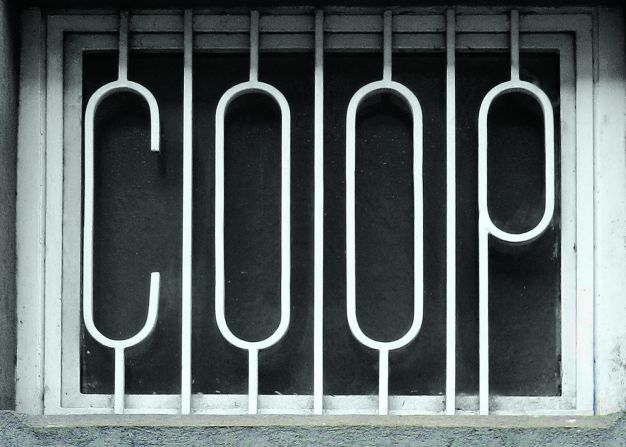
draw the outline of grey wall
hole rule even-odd
[[[623,417],[615,423],[603,424],[596,419],[589,424],[576,427],[524,427],[512,428],[505,424],[486,427],[374,426],[287,427],[283,426],[253,427],[201,427],[197,426],[161,427],[141,426],[93,427],[82,427],[66,425],[57,420],[52,427],[49,421],[15,415],[11,412],[0,412],[0,445],[24,447],[31,446],[163,446],[252,446],[256,447],[303,446],[398,446],[485,447],[520,446],[565,447],[569,446],[592,447],[617,447],[626,445],[626,419]]]
[[[16,351],[15,332],[15,214],[16,166],[17,104],[17,83],[18,73],[16,56],[18,47],[15,38],[15,21],[11,0],[0,0],[0,409],[14,409],[15,378],[14,373]]]

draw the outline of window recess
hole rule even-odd
[[[435,11],[271,10],[221,14],[210,10],[46,15],[46,242],[45,263],[43,396],[45,413],[284,414],[583,414],[592,413],[593,214],[588,213],[593,163],[590,18],[589,14],[463,9]]]

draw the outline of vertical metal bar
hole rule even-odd
[[[512,10],[510,14],[510,29],[511,63],[511,80],[517,80],[520,78],[519,73],[519,12],[516,10]]]
[[[446,47],[447,51],[446,88],[447,156],[447,167],[446,174],[447,192],[446,261],[447,265],[446,280],[446,409],[446,414],[455,415],[456,385],[456,93],[455,86],[456,80],[455,71],[456,33],[455,13],[454,9],[448,9],[447,16]]]
[[[189,9],[184,11],[184,71],[183,114],[183,196],[182,219],[182,305],[181,312],[182,317],[181,352],[181,414],[190,414],[191,410],[191,349],[192,317],[192,214],[193,191],[192,189],[193,137],[193,12]]]
[[[258,414],[258,350],[253,348],[249,350],[249,364],[248,403],[248,410],[249,414]]]
[[[389,372],[389,351],[385,349],[380,349],[379,354],[379,415],[388,415],[388,407],[389,401],[388,394]]]
[[[258,68],[259,46],[259,11],[251,11],[250,20],[250,81],[258,81]]]
[[[488,240],[489,236],[488,231],[485,226],[479,223],[479,325],[479,413],[486,416],[489,412],[489,335],[488,328],[489,324],[488,301],[488,283],[489,278],[488,271],[489,267],[488,262]]]
[[[314,176],[315,180],[314,191],[314,414],[323,414],[323,304],[324,298],[323,294],[324,238],[324,117],[324,14],[322,10],[317,10],[315,16],[315,90],[314,129]]]
[[[392,45],[393,41],[392,16],[392,12],[388,10],[384,12],[383,23],[383,81],[392,81]],[[388,350],[381,348],[379,358],[379,415],[388,415],[388,379],[389,373]]]
[[[123,414],[124,412],[125,381],[125,368],[124,347],[118,347],[114,349],[115,355],[114,391],[114,410],[115,414]]]
[[[383,39],[383,80],[392,80],[392,45],[393,39],[392,32],[393,34],[392,25],[392,11],[384,11],[383,30],[384,34]]]
[[[119,19],[120,19],[119,26],[119,53],[118,76],[119,80],[123,80],[127,79],[128,67],[128,11],[121,11]]]

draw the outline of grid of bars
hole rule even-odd
[[[191,413],[191,286],[191,145],[193,34],[193,14],[186,10],[184,17],[184,85],[183,232],[183,324],[181,378],[181,414]],[[314,414],[323,414],[322,305],[323,239],[323,158],[322,143],[324,24],[323,12],[317,11],[315,17],[315,245],[314,403]],[[454,285],[455,183],[454,161],[455,91],[454,59],[456,44],[454,11],[448,11],[446,31],[447,55],[447,126],[448,130],[447,153],[447,215],[447,326],[446,414],[455,414],[455,289]],[[258,61],[258,13],[252,12],[250,23],[250,81],[234,87],[224,95],[218,107],[216,123],[218,127],[229,101],[238,95],[251,91],[260,91],[274,97],[283,111],[283,184],[289,184],[289,130],[288,105],[278,90],[258,81],[256,68]],[[258,397],[256,375],[258,350],[272,345],[281,338],[289,323],[288,269],[283,268],[281,301],[283,310],[279,327],[273,335],[258,346],[230,336],[223,314],[223,289],[220,296],[216,281],[216,312],[220,329],[225,338],[235,345],[248,350],[250,354],[248,408],[249,413],[256,413]],[[360,337],[354,309],[356,298],[348,286],[348,317],[353,335],[365,345],[379,350],[381,359],[379,413],[386,414],[388,410],[386,388],[387,374],[385,351],[405,345],[418,334],[421,321],[421,294],[415,293],[415,316],[412,327],[402,339],[387,347],[379,346],[376,341]],[[384,13],[384,80],[364,88],[362,95],[369,95],[377,89],[390,90],[404,96],[414,112],[414,145],[419,143],[421,128],[421,114],[418,100],[405,87],[391,81],[392,14]],[[532,85],[518,80],[519,32],[517,11],[511,14],[511,40],[512,80],[495,88],[493,94],[482,103],[487,111],[492,99],[509,90],[528,93],[541,103],[546,122],[552,123],[551,107],[544,100],[545,94]],[[530,241],[542,233],[552,216],[554,172],[553,147],[553,131],[546,123],[546,207],[544,218],[534,229],[520,235],[507,235],[480,222],[479,235],[493,234],[505,240]],[[126,82],[126,86],[105,86],[91,98],[95,107],[106,95],[124,88],[145,97],[153,111],[149,93],[123,77],[127,51],[127,17],[122,13],[120,20],[120,80],[113,83]],[[480,413],[488,413],[488,371],[483,361],[488,358],[488,341],[485,322],[486,297],[481,288],[481,350]],[[100,342],[116,350],[115,412],[124,412],[123,368],[123,347],[114,346],[102,338],[95,337]],[[282,236],[282,265],[289,265],[288,225],[283,224],[289,220],[289,188],[283,188],[282,206],[283,230]],[[420,197],[417,188],[421,180],[421,170],[415,162],[421,155],[414,146],[414,181],[416,206]],[[156,317],[156,308],[152,306],[146,326],[137,336],[123,343],[138,343],[150,333],[151,316]],[[89,307],[91,300],[84,300],[85,323],[90,333],[97,334]],[[93,148],[93,128],[87,133],[93,115],[86,114],[85,148]],[[355,209],[347,200],[347,239],[354,238],[354,225],[350,225],[350,212]],[[216,208],[216,280],[220,274],[218,258],[218,205]],[[417,292],[418,265],[423,262],[420,249],[415,248],[416,287]],[[223,178],[216,174],[216,205],[219,201],[219,188],[223,186]],[[421,227],[417,205],[415,211],[415,240]],[[155,289],[158,298],[158,274],[153,274],[152,302]],[[481,165],[485,175],[479,169],[479,183],[486,185],[486,166]],[[216,152],[223,143],[223,135],[216,131]],[[93,206],[93,197],[85,194],[85,210]],[[91,251],[91,238],[85,237],[84,254]],[[350,126],[347,126],[347,158],[350,150]],[[350,280],[350,247],[348,243],[347,273]],[[85,219],[85,236],[89,235],[91,222]],[[346,179],[354,173],[347,162]],[[84,270],[89,271],[89,257],[85,257]],[[152,129],[158,128],[158,108]],[[481,274],[487,269],[486,262],[480,262]],[[85,192],[89,187],[86,163]],[[478,148],[486,153],[486,140]],[[219,156],[216,156],[216,173],[219,173]],[[357,91],[354,109],[355,114],[359,100]],[[158,150],[158,145],[153,140],[152,150]],[[481,216],[487,213],[485,200]],[[481,276],[481,285],[486,284],[487,278]],[[84,282],[84,291],[91,283]]]

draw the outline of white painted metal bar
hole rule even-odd
[[[456,45],[455,10],[450,8],[446,13],[447,22],[446,41],[447,66],[446,71],[446,116],[447,136],[446,145],[447,149],[446,186],[447,195],[446,230],[446,410],[446,414],[455,415],[456,399],[456,70],[455,65]]]
[[[96,111],[100,103],[109,96],[117,92],[130,92],[142,97],[149,105],[151,121],[151,151],[159,151],[159,116],[157,103],[153,96],[146,88],[127,79],[127,30],[128,22],[126,13],[121,13],[120,18],[120,58],[119,79],[103,86],[96,91],[89,100],[85,111],[84,200],[83,255],[83,316],[86,328],[90,335],[99,343],[115,350],[115,375],[114,412],[120,414],[124,412],[124,350],[141,342],[151,333],[155,326],[158,312],[160,274],[156,272],[151,273],[148,313],[144,326],[136,335],[124,340],[114,340],[105,336],[96,328],[93,315],[93,222],[94,200],[94,124]]]
[[[120,80],[127,79],[128,75],[128,11],[120,11],[119,38],[119,54],[118,73],[118,77]]]
[[[346,269],[347,319],[352,333],[359,342],[368,347],[380,351],[379,380],[379,414],[388,414],[388,351],[406,346],[416,337],[421,327],[423,316],[423,195],[422,172],[423,145],[422,136],[422,110],[419,102],[413,93],[402,84],[392,81],[391,70],[391,15],[387,12],[384,19],[385,31],[383,79],[366,85],[357,91],[349,102],[346,121]],[[394,341],[382,342],[371,339],[361,330],[356,313],[356,244],[355,240],[356,226],[356,117],[359,106],[366,98],[379,93],[391,93],[403,99],[410,108],[413,122],[413,179],[414,209],[414,312],[411,326],[404,336]]]
[[[63,102],[63,138],[64,142],[63,177],[63,253],[81,253],[83,241],[82,237],[83,215],[83,161],[84,157],[83,106],[83,72],[85,51],[78,51],[84,45],[76,43],[86,35],[71,34],[65,36],[64,43],[65,58]],[[63,376],[61,404],[68,407],[74,403],[73,390],[81,391],[81,347],[77,340],[82,340],[83,332],[81,307],[82,285],[82,256],[66,256],[63,260],[62,288],[63,292],[62,327],[62,347],[61,364],[64,372]],[[120,48],[117,34],[109,33],[106,39],[111,43],[110,48],[116,51]],[[111,395],[104,404],[107,412],[113,411],[111,407]]]
[[[389,395],[388,391],[389,373],[389,350],[385,349],[380,349],[379,352],[379,414],[383,415],[387,415],[389,410]]]
[[[184,13],[184,63],[183,108],[183,195],[182,218],[182,274],[181,283],[182,287],[181,324],[181,414],[191,414],[191,400],[192,318],[192,237],[193,169],[193,11],[188,9]]]
[[[519,59],[519,28],[517,24],[519,19],[518,13],[514,10],[511,14],[511,53],[518,52],[511,55],[512,67],[512,79],[496,86],[486,94],[480,107],[478,123],[478,180],[479,236],[479,382],[480,414],[489,414],[489,408],[489,298],[488,294],[489,268],[488,243],[490,234],[502,241],[513,243],[529,243],[538,237],[549,227],[554,211],[555,194],[554,179],[554,121],[552,105],[546,94],[534,84],[519,80],[519,67],[513,67]],[[490,107],[495,99],[508,93],[524,93],[534,98],[541,106],[544,118],[545,176],[545,203],[543,216],[539,223],[530,230],[520,233],[509,233],[497,227],[489,215],[488,202],[487,154],[488,146],[487,126]]]
[[[324,14],[322,10],[317,10],[315,14],[315,86],[314,131],[314,177],[315,181],[314,190],[314,324],[314,414],[323,414],[323,343],[324,339],[323,334],[324,270]]]
[[[391,11],[385,11],[384,15],[383,42],[383,80],[392,80],[392,48],[393,36],[392,27],[393,17]]]
[[[250,15],[250,81],[254,81],[258,80],[258,69],[259,47],[259,11],[252,11]]]
[[[519,80],[519,72],[520,68],[519,55],[519,12],[516,10],[512,10],[510,14],[510,24],[511,66],[511,80]]]
[[[248,372],[249,376],[248,393],[248,410],[249,414],[258,414],[258,349],[249,349],[249,365]]]
[[[381,46],[381,36],[366,33],[332,34],[325,32],[325,52],[332,52],[379,51]],[[196,49],[219,53],[249,51],[249,36],[236,33],[213,34],[207,33],[199,34],[194,26],[194,45]],[[313,52],[315,45],[314,34],[263,34],[260,44],[260,48],[275,52]],[[163,33],[146,33],[139,35],[131,35],[129,42],[130,48],[152,52],[182,52],[184,48],[184,39],[183,35]],[[424,33],[416,34],[394,34],[394,51],[438,51],[445,48],[445,34]],[[495,44],[499,46],[498,41],[502,36],[493,35]],[[462,37],[469,36],[477,36],[477,34],[469,34]]]
[[[258,351],[272,346],[282,338],[288,329],[290,317],[290,157],[291,122],[289,105],[283,94],[277,89],[269,84],[258,81],[258,12],[254,10],[251,14],[250,50],[251,54],[250,80],[236,85],[225,92],[218,103],[216,111],[215,156],[215,309],[218,328],[226,340],[235,346],[249,351],[249,399],[248,410],[250,414],[256,414],[258,407]],[[225,278],[224,255],[224,126],[226,111],[233,100],[248,93],[259,93],[267,95],[277,103],[281,111],[281,292],[281,320],[274,333],[264,340],[252,342],[243,340],[234,335],[228,326],[225,317]]]

